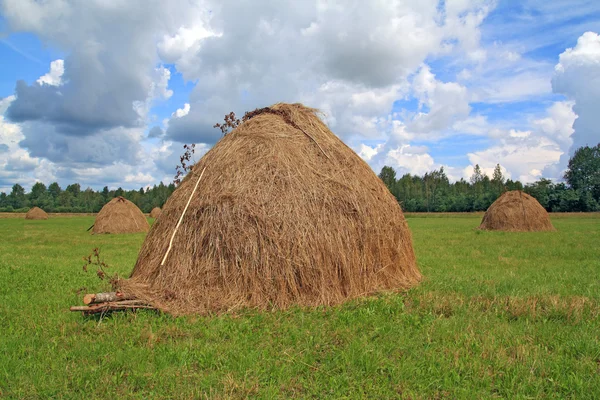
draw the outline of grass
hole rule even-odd
[[[68,312],[68,306],[82,303],[76,289],[86,287],[89,292],[106,289],[92,271],[84,273],[82,257],[98,246],[110,269],[126,276],[134,264],[144,234],[91,236],[85,231],[93,222],[93,217],[50,218],[47,222],[0,218],[0,395],[4,398],[311,398],[409,398],[413,399],[534,398],[600,398],[600,220],[597,215],[571,215],[553,219],[558,232],[526,234],[475,231],[481,216],[467,215],[429,218],[409,217],[418,261],[426,280],[408,293],[386,294],[333,308],[301,309],[264,313],[249,310],[233,315],[175,318],[150,311],[114,314],[101,319]]]

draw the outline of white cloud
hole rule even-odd
[[[562,153],[555,143],[546,138],[540,138],[536,140],[528,140],[528,137],[522,138],[517,137],[518,140],[512,140],[502,141],[499,145],[480,151],[468,154],[469,160],[472,164],[479,164],[482,169],[491,177],[495,166],[498,163],[505,168],[505,175],[519,180],[524,183],[532,182],[542,177],[541,171],[550,164],[557,162]]]
[[[155,183],[156,179],[151,175],[147,173],[138,172],[137,174],[129,174],[125,176],[125,182],[129,183],[144,184],[148,184]]]
[[[426,147],[405,144],[389,149],[382,145],[374,147],[370,147],[363,144],[357,149],[360,156],[366,159],[376,172],[379,172],[383,166],[389,166],[395,169],[398,175],[409,173],[418,175],[422,175],[438,167],[431,156],[429,155]]]
[[[413,89],[421,105],[427,106],[427,112],[419,112],[407,126],[410,131],[427,134],[433,132],[438,132],[448,128],[456,121],[463,120],[467,118],[470,112],[470,108],[468,100],[468,94],[466,88],[455,82],[444,83],[435,79],[435,75],[431,73],[429,67],[425,65],[420,70],[415,77],[413,81]]]
[[[50,67],[50,71],[44,75],[39,78],[36,82],[40,84],[40,85],[45,84],[53,86],[60,86],[62,82],[62,77],[64,73],[64,60],[58,59],[59,60],[52,61]]]
[[[531,182],[542,177],[553,178],[560,178],[563,172],[556,167],[562,154],[566,152],[570,145],[570,137],[573,131],[572,124],[576,117],[571,109],[572,103],[568,101],[553,103],[546,111],[546,116],[531,121],[529,130],[507,129],[492,129],[489,136],[496,141],[493,145],[486,149],[469,153],[468,157],[472,165],[478,164],[487,172],[493,171],[494,166],[498,163],[506,169],[506,176],[526,182]]]
[[[20,148],[19,143],[24,137],[19,126],[6,121],[3,114],[10,104],[15,100],[14,95],[0,100],[0,191],[9,192],[13,184],[19,182],[23,184],[33,184],[35,181],[31,173],[41,172],[40,166],[41,164],[40,160],[31,156],[26,150]]]
[[[21,81],[6,116],[19,124],[20,148],[60,179],[81,179],[84,186],[88,182],[127,180],[133,185],[153,177],[160,180],[171,175],[178,160],[180,143],[197,142],[204,151],[222,135],[213,127],[228,111],[242,112],[281,101],[300,101],[323,110],[333,131],[355,146],[366,138],[384,142],[372,160],[387,160],[416,173],[436,164],[426,151],[409,143],[417,134],[429,140],[447,134],[461,124],[465,133],[483,129],[475,117],[469,119],[468,88],[460,83],[439,81],[423,63],[438,56],[465,57],[480,63],[491,58],[488,50],[480,47],[480,25],[493,6],[493,1],[465,0],[448,2],[397,0],[375,4],[353,1],[341,4],[320,1],[287,3],[266,0],[247,3],[187,1],[177,3],[133,1],[124,3],[15,0],[1,0],[0,7],[11,32],[30,32],[68,56],[51,64],[50,72],[31,85]],[[169,82],[174,70],[195,85],[188,101],[163,123],[165,133],[153,128],[151,136],[161,139],[142,142],[149,127],[156,123],[151,112],[156,103],[174,97]],[[416,95],[424,107],[418,115],[391,116],[395,101]],[[167,69],[161,62],[174,65]]]
[[[183,30],[174,36],[172,48],[185,49],[182,56],[169,56],[184,77],[197,83],[190,98],[191,110],[187,116],[168,122],[167,137],[182,142],[201,142],[212,143],[221,136],[211,127],[232,109],[237,114],[280,101],[302,101],[325,111],[328,123],[343,138],[362,136],[373,138],[380,137],[379,124],[387,118],[395,101],[408,93],[407,79],[429,56],[440,54],[447,42],[458,44],[456,51],[476,52],[479,47],[479,26],[491,8],[490,2],[468,1],[457,7],[448,2],[445,10],[432,0],[421,2],[397,0],[378,4],[352,1],[342,5],[327,2],[269,3],[259,2],[236,4],[226,2],[215,4],[211,17],[203,20],[199,36]],[[440,85],[440,91],[447,87]]]
[[[574,132],[572,136],[573,144],[570,154],[574,154],[575,149],[587,145],[592,146],[600,142],[598,127],[600,123],[600,113],[598,113],[598,104],[600,104],[600,35],[593,32],[586,32],[578,39],[577,44],[574,48],[570,48],[560,55],[559,62],[556,66],[552,84],[554,91],[565,95],[574,101],[573,110],[578,117],[573,126]]]
[[[220,35],[209,30],[208,25],[209,18],[208,15],[203,15],[202,17],[194,21],[194,25],[190,27],[181,26],[175,34],[165,34],[162,39],[157,45],[158,53],[163,62],[172,63],[186,64],[187,60],[185,58],[199,50],[202,40],[208,37]]]
[[[190,109],[190,105],[189,103],[185,103],[183,108],[178,109],[173,113],[170,115],[174,118],[180,118],[185,116],[189,114]]]

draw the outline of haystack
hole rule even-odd
[[[122,292],[148,302],[159,309],[176,314],[219,312],[245,307],[264,309],[282,309],[294,305],[308,306],[331,305],[377,292],[410,288],[420,280],[413,250],[411,234],[399,205],[394,197],[366,163],[327,128],[313,110],[300,104],[277,104],[271,107],[255,111],[252,117],[220,140],[194,167],[164,205],[161,216],[153,226],[144,243],[130,278],[119,283]]]
[[[161,209],[159,207],[155,207],[151,210],[150,215],[150,217],[154,218],[158,218],[159,217],[161,213]]]
[[[527,232],[532,231],[555,231],[547,212],[535,198],[519,190],[506,192],[502,195],[489,207],[484,216],[479,229],[488,230],[515,231]]]
[[[139,208],[132,202],[120,196],[113,199],[105,205],[97,215],[93,229],[93,233],[97,234],[102,233],[117,234],[124,233],[147,232],[150,227],[146,218]]]
[[[27,213],[26,212],[25,219],[36,220],[47,220],[48,218],[48,214],[40,208],[38,207],[33,207]]]

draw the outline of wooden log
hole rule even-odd
[[[107,293],[86,294],[83,299],[84,304],[88,305],[91,304],[99,303],[114,302],[124,300],[133,300],[134,298],[130,296],[126,296],[126,295],[120,292],[105,292]]]
[[[132,309],[156,309],[156,308],[146,303],[136,300],[131,300],[129,301],[112,302],[104,303],[98,303],[87,306],[74,306],[70,307],[70,311],[77,312],[77,311],[82,312],[85,314],[92,314],[113,311]]]

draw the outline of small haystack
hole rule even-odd
[[[416,284],[421,277],[416,264],[410,232],[398,202],[367,164],[324,125],[314,110],[299,104],[278,104],[253,112],[251,118],[220,140],[194,167],[164,205],[161,216],[154,224],[143,245],[130,279],[119,281],[119,288],[124,294],[145,301],[162,310],[176,314],[219,312],[248,307],[263,309],[284,308],[294,305],[309,306],[330,305],[381,291],[406,289]]]
[[[507,192],[502,195],[489,207],[484,216],[479,229],[488,230],[515,231],[527,232],[532,231],[555,231],[547,212],[535,198],[521,191],[516,190]]]
[[[48,218],[48,214],[40,208],[38,207],[33,207],[26,213],[25,218],[25,219],[34,220],[47,220]]]
[[[150,215],[150,217],[157,219],[161,214],[161,209],[159,207],[155,207],[151,210]]]
[[[150,227],[146,218],[139,208],[132,202],[120,196],[113,199],[105,205],[97,215],[93,229],[94,234],[106,233],[113,234],[143,232],[147,232]]]

